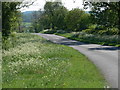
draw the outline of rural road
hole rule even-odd
[[[113,88],[118,88],[118,50],[119,52],[118,48],[110,46],[105,46],[94,44],[87,44],[73,40],[71,40],[61,36],[50,34],[43,34],[39,33],[35,33],[33,34],[40,35],[42,37],[55,43],[66,45],[71,47],[77,50],[85,55],[100,69],[101,73],[102,73],[109,84],[110,87]]]

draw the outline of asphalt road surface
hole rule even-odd
[[[61,44],[66,45],[75,49],[87,56],[99,69],[104,76],[107,81],[108,82],[110,87],[113,88],[118,88],[118,54],[119,48],[111,46],[105,46],[94,44],[87,44],[73,40],[71,40],[61,36],[50,34],[43,34],[39,33],[35,33],[33,34],[39,35],[44,38],[58,44]]]

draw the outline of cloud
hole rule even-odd
[[[44,10],[44,6],[46,1],[59,1],[60,2],[61,1],[65,7],[69,10],[72,10],[74,8],[78,8],[82,9],[83,7],[82,3],[83,5],[83,0],[37,0],[34,4],[28,7],[24,8],[21,9],[22,12],[27,11],[37,11],[41,9],[42,10]]]

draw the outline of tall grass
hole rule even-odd
[[[77,51],[67,46],[54,44],[38,36],[33,35],[29,34],[17,34],[16,36],[17,40],[16,45],[13,47],[9,48],[9,50],[3,50],[3,61],[2,66],[3,64],[3,71],[2,69],[3,75],[3,88],[103,88],[106,84],[106,82],[103,77],[100,73],[96,66],[91,63],[85,56],[81,54]]]
[[[120,47],[120,43],[119,36],[117,35],[106,35],[92,34],[88,34],[84,32],[78,32],[74,33],[67,33],[61,34],[57,33],[57,35],[60,35],[66,37],[70,39],[72,39],[80,41],[87,43],[91,43],[104,45],[108,45]]]

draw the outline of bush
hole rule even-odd
[[[81,32],[84,32],[88,34],[91,34],[96,33],[97,30],[91,29],[86,29]]]
[[[103,35],[118,35],[119,31],[117,28],[110,28],[112,29],[102,30],[98,31],[98,34]]]
[[[112,28],[108,31],[110,31],[112,35],[118,35],[119,31],[119,29],[117,28]]]
[[[106,27],[99,25],[97,25],[95,29],[98,30],[102,30]]]
[[[95,24],[93,25],[91,25],[87,28],[94,30],[96,30],[94,29],[98,26]]]
[[[52,34],[56,33],[56,30],[49,30],[44,32],[46,34]]]
[[[108,31],[106,30],[100,30],[99,32],[98,30],[98,34],[103,35],[107,34]]]
[[[2,40],[2,47],[3,49],[8,50],[10,48],[14,47],[16,44],[17,39],[16,36],[16,32],[12,32],[9,37],[3,37]]]
[[[11,47],[10,38],[3,37],[2,40],[2,49],[7,50]]]
[[[66,33],[66,31],[62,30],[57,30],[56,34],[57,33],[62,34]]]

